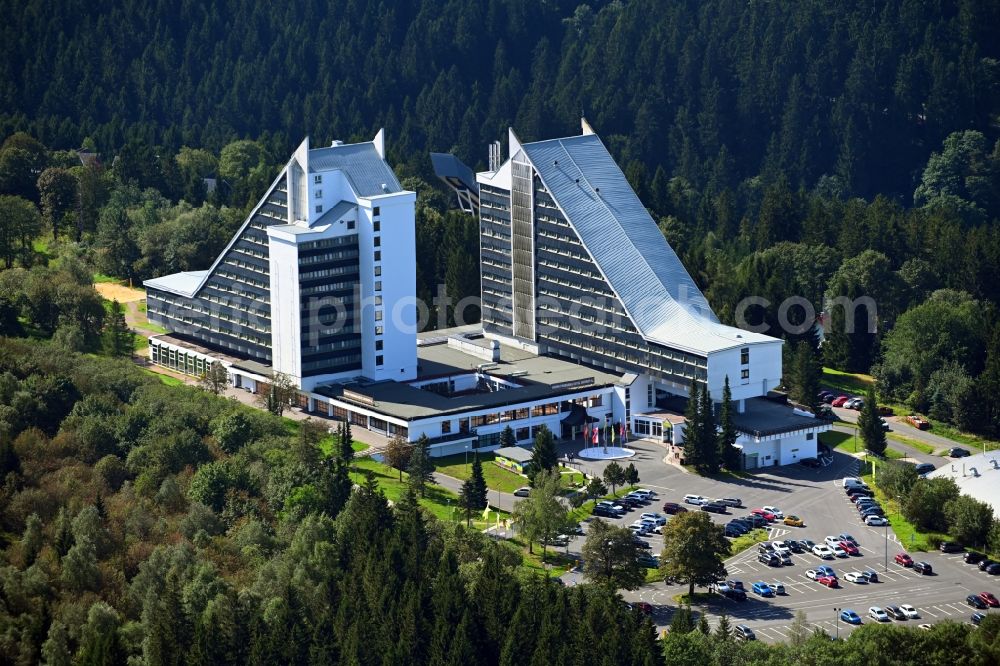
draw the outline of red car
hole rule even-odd
[[[988,606],[993,607],[1000,607],[1000,600],[995,596],[991,593],[987,592],[983,592],[978,595]]]
[[[899,564],[905,567],[913,567],[913,560],[906,552],[902,552],[895,555],[894,561]]]
[[[833,407],[842,407],[846,401],[850,399],[849,396],[841,395],[836,398],[831,403]]]
[[[815,580],[819,583],[828,587],[833,588],[838,587],[838,578],[831,576],[820,576]]]
[[[774,514],[768,511],[759,508],[755,508],[750,511],[751,514],[759,515],[769,522],[776,520]]]
[[[649,616],[653,614],[653,608],[651,604],[647,602],[640,601],[634,605],[642,614]]]
[[[847,541],[840,541],[839,546],[849,555],[860,555],[860,551],[856,546],[851,543]]]

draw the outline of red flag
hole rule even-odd
[[[585,423],[583,428],[582,430],[583,440],[585,444],[589,436],[589,423]]]
[[[625,425],[624,421],[620,423],[620,437],[623,442],[624,442],[626,438],[625,436],[626,432]]]
[[[593,429],[593,438],[592,443],[596,446],[599,442],[599,428],[595,427]]]

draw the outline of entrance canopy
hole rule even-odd
[[[561,420],[561,425],[569,427],[577,427],[587,423],[593,423],[598,421],[598,419],[589,415],[583,405],[573,404],[569,414]]]

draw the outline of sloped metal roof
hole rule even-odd
[[[641,335],[648,340],[672,347],[703,354],[755,343],[778,342],[773,338],[721,324],[705,298],[597,135],[591,134],[524,144],[522,149],[615,292]]]
[[[357,204],[347,201],[340,201],[321,215],[318,219],[313,222],[313,227],[334,223],[350,211],[357,208]],[[311,232],[316,229],[310,229]]]
[[[202,282],[209,272],[208,270],[198,271],[182,272],[145,280],[143,284],[146,288],[151,288],[172,293],[186,297],[192,297],[200,286]]]
[[[381,158],[372,142],[353,144],[345,144],[309,150],[309,172],[340,170],[347,176],[359,197],[370,197],[401,192],[402,187],[389,165]]]

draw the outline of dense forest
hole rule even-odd
[[[945,621],[929,632],[899,627],[865,626],[843,643],[805,631],[787,645],[738,644],[723,630],[706,636],[681,608],[666,639],[660,641],[651,622],[602,585],[561,586],[521,567],[521,550],[457,523],[444,524],[425,513],[411,494],[391,507],[370,478],[352,491],[344,452],[326,454],[319,444],[327,433],[306,423],[293,433],[281,419],[194,388],[169,387],[125,361],[73,354],[50,342],[6,341],[0,348],[0,602],[0,665],[218,664],[560,664],[641,665],[670,664],[798,663],[808,654],[811,663],[874,664],[989,664],[1000,656],[1000,618],[992,616],[978,630]]]

